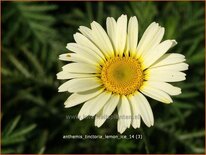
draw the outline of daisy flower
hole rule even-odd
[[[167,82],[176,82],[185,80],[186,73],[181,72],[188,69],[188,64],[184,63],[185,56],[175,53],[171,53],[165,54],[168,50],[178,43],[174,40],[166,40],[161,42],[165,29],[154,22],[150,24],[138,42],[138,21],[136,17],[131,17],[127,23],[127,15],[122,15],[116,20],[109,16],[106,21],[106,32],[101,25],[94,21],[91,24],[91,28],[80,26],[79,29],[80,33],[74,34],[75,43],[68,43],[66,47],[71,52],[60,55],[59,60],[71,62],[61,68],[64,69],[57,74],[57,79],[68,80],[58,88],[59,92],[68,92],[72,93],[65,102],[65,107],[68,108],[84,103],[77,117],[81,120],[88,116],[95,116],[95,126],[100,127],[105,121],[117,108],[118,112],[118,116],[117,129],[119,133],[122,133],[131,126],[139,129],[141,120],[149,127],[154,125],[154,119],[152,110],[145,96],[147,96],[163,103],[169,104],[173,102],[171,96],[181,94],[181,89],[170,84]]]

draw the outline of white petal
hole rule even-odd
[[[92,30],[87,27],[83,26],[80,26],[79,29],[80,32],[89,39],[92,40]]]
[[[59,60],[66,61],[71,61],[70,58],[70,54],[72,53],[66,53],[59,55]]]
[[[153,98],[154,99],[161,102],[166,103],[168,104],[173,102],[170,96],[166,93],[158,89],[156,89],[152,87],[150,87],[143,85],[140,89],[141,92],[149,97]]]
[[[122,133],[120,132],[124,130],[123,129],[125,130],[125,126],[127,128],[129,128],[131,124],[131,110],[129,102],[127,98],[123,95],[121,98],[120,102],[118,106],[118,113],[119,117],[118,122],[118,132]]]
[[[144,58],[145,59],[140,60],[143,64],[142,63],[143,69],[149,68],[148,67],[151,65],[167,52],[170,48],[176,44],[178,43],[174,40],[167,40],[165,41],[164,41],[155,47],[151,49],[151,50],[147,52]]]
[[[153,39],[155,39],[155,35],[156,37],[161,28],[158,23],[152,22],[154,23],[151,23],[145,31],[137,47],[137,58],[138,58],[145,52],[146,52],[156,44],[158,44],[159,40],[158,39],[153,42]],[[159,39],[161,39],[161,36],[159,36]]]
[[[154,63],[151,67],[151,68],[156,67],[168,65],[174,64],[182,62],[186,61],[185,60],[185,56],[181,54],[175,53],[170,53],[165,54]]]
[[[83,74],[71,73],[64,71],[60,71],[62,72],[57,73],[57,79],[63,79],[61,80],[69,79],[78,78],[95,77],[99,75],[95,74]]]
[[[129,21],[128,28],[128,34],[129,50],[132,57],[136,55],[136,51],[138,40],[138,22],[136,17],[134,16],[135,17],[131,17]]]
[[[95,44],[91,42],[88,38],[83,35],[79,33],[75,33],[77,34],[74,34],[74,38],[77,43],[78,44],[86,47],[89,48],[104,60],[105,60],[105,58],[102,52],[97,48]]]
[[[145,86],[150,87],[157,89],[159,89],[169,94],[170,95],[177,95],[181,94],[181,89],[179,87],[175,87],[168,83],[156,81],[145,81],[143,85],[147,85]]]
[[[108,17],[106,21],[107,31],[109,37],[112,43],[115,50],[116,52],[117,46],[117,24],[114,18],[110,17]]]
[[[95,65],[101,64],[103,62],[101,61],[100,60],[98,64],[96,60],[94,61],[92,61],[90,57],[89,59],[87,55],[85,58],[84,54],[69,53],[67,55],[67,53],[65,54],[61,54],[59,57],[59,59],[65,61],[69,61],[83,63],[87,63]]]
[[[94,89],[83,92],[74,93],[70,96],[69,97],[65,102],[65,104],[64,102],[65,108],[69,108],[77,105],[82,103],[95,97],[101,93],[104,89],[103,89],[98,88]]]
[[[75,52],[76,54],[80,55],[84,58],[86,59],[93,64],[98,65],[98,64],[102,64],[104,62],[102,58],[100,57],[94,52],[89,48],[75,43],[68,43],[66,48],[71,51]]]
[[[119,121],[118,119],[117,126],[117,130],[121,135],[127,128],[124,123],[123,121]]]
[[[143,52],[141,56],[141,59],[143,59],[148,55],[146,54],[151,54],[148,52],[152,51],[152,49],[158,45],[161,41],[163,37],[165,30],[163,27],[159,27],[158,31],[156,33],[151,39],[149,43],[148,43],[146,47],[144,47]]]
[[[140,116],[141,114],[142,119],[147,126],[149,127],[154,125],[154,118],[152,110],[149,103],[145,97],[139,92],[135,92],[133,97],[131,97],[132,103],[135,104],[136,104],[136,105],[139,110]]]
[[[127,58],[129,56],[129,52],[132,53],[128,50],[130,50],[129,47],[129,39],[127,34],[126,44],[124,52],[124,54]]]
[[[138,106],[139,102],[138,104],[137,102],[133,96],[131,95],[127,98],[129,99],[132,113],[132,125],[135,129],[140,127],[141,122],[140,115],[141,117],[140,112],[139,110],[140,110]]]
[[[73,53],[66,53],[59,55],[59,60],[66,61],[73,61],[71,58],[71,54]]]
[[[100,82],[99,78],[93,77],[89,78],[82,78],[72,79],[68,81],[61,85],[58,89],[59,92],[69,91],[70,92],[80,92],[85,91],[96,88],[102,85],[101,80]]]
[[[105,48],[106,45],[103,45],[105,44],[103,39],[102,41],[101,35],[99,38],[99,34],[98,37],[97,35],[99,32],[93,30],[93,31],[90,29],[86,27],[82,26],[80,26],[79,29],[80,32],[85,36],[99,49],[100,49],[101,52],[104,56],[105,57],[109,58],[110,56],[109,57],[109,53],[106,49],[105,51],[106,46]],[[102,27],[103,31],[104,31],[104,30]]]
[[[101,51],[105,53],[107,57],[109,57],[114,56],[114,52],[111,41],[110,40],[107,34],[100,24],[98,24],[98,23],[94,21],[91,23],[92,31],[93,38],[92,38],[95,43],[101,50]]]
[[[122,15],[118,18],[117,23],[117,45],[116,49],[117,55],[118,53],[121,57],[122,56],[126,45],[127,31],[127,17],[126,15]]]
[[[72,73],[100,73],[100,71],[99,67],[95,66],[95,65],[80,63],[72,63],[68,64],[62,67],[63,71],[69,72]]]
[[[185,80],[186,78],[185,79],[186,74],[181,72],[169,71],[160,71],[156,72],[150,71],[151,72],[146,72],[145,77],[144,76],[145,80],[157,81],[168,82],[176,82]]]
[[[111,97],[111,93],[104,91],[103,92],[94,98],[86,102],[82,107],[78,115],[78,118],[81,120],[88,116],[93,116],[98,112],[99,112],[109,99]]]
[[[176,64],[168,65],[157,67],[148,68],[146,72],[150,72],[153,71],[151,72],[166,71],[183,71],[188,70],[189,65],[185,63],[178,63]]]
[[[110,99],[109,100],[105,105],[100,112],[98,112],[95,118],[95,126],[99,127],[103,125],[103,124],[110,115],[112,114],[116,107],[119,102],[120,96],[118,95],[112,94]]]
[[[95,65],[99,65],[97,63],[91,60],[91,58],[87,57],[86,59],[83,55],[83,54],[70,53],[68,54],[64,54],[60,55],[59,59],[64,61],[68,61],[81,63],[85,63]]]

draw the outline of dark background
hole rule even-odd
[[[205,57],[204,48],[204,25],[204,2],[91,2],[2,2],[2,11],[1,80],[1,108],[2,153],[204,153],[205,126],[204,103],[204,61]],[[58,93],[57,90],[59,85],[63,82],[56,79],[56,74],[65,63],[58,60],[58,55],[67,52],[65,47],[67,42],[74,42],[73,35],[81,25],[88,26],[91,21],[96,20],[105,27],[105,23],[106,17],[111,16],[116,19],[122,14],[126,14],[129,16],[137,16],[139,22],[140,36],[151,22],[155,21],[160,23],[166,30],[164,39],[176,39],[178,43],[171,51],[177,53],[181,53],[185,55],[189,66],[187,73],[187,80],[176,84],[182,88],[182,94],[173,98],[175,103],[167,105],[149,99],[155,118],[155,123],[153,127],[147,128],[142,121],[141,129],[127,129],[124,135],[142,134],[143,140],[128,139],[92,140],[83,140],[63,139],[62,137],[67,134],[76,135],[94,134],[101,135],[107,134],[117,135],[117,120],[107,120],[105,124],[100,128],[94,127],[94,119],[86,119],[82,121],[75,119],[66,119],[66,115],[77,115],[82,105],[67,109],[65,109],[63,104],[69,95],[68,93]]]

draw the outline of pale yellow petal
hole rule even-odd
[[[102,88],[98,88],[94,89],[82,92],[74,93],[70,96],[69,97],[65,102],[65,104],[64,102],[65,108],[69,108],[80,104],[93,98],[100,94],[104,89]]]
[[[102,93],[90,100],[85,103],[82,107],[78,115],[78,118],[81,120],[88,116],[93,116],[101,110],[102,108],[107,102],[111,96],[111,93],[104,91]]]
[[[72,79],[62,84],[58,89],[59,92],[69,91],[70,92],[80,92],[90,90],[101,86],[102,84],[100,80],[98,80],[100,79],[95,77],[92,77],[88,78],[80,78]]]
[[[100,112],[98,112],[95,118],[95,126],[99,127],[103,125],[103,124],[110,115],[112,114],[116,107],[119,102],[120,96],[116,94],[112,94],[109,100],[105,105]]]

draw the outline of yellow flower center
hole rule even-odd
[[[144,78],[143,72],[141,68],[141,66],[138,60],[130,57],[115,57],[110,59],[103,65],[103,67],[101,73],[101,78],[104,85],[107,90],[111,92],[123,95],[128,95],[133,93],[140,88],[143,82]]]

